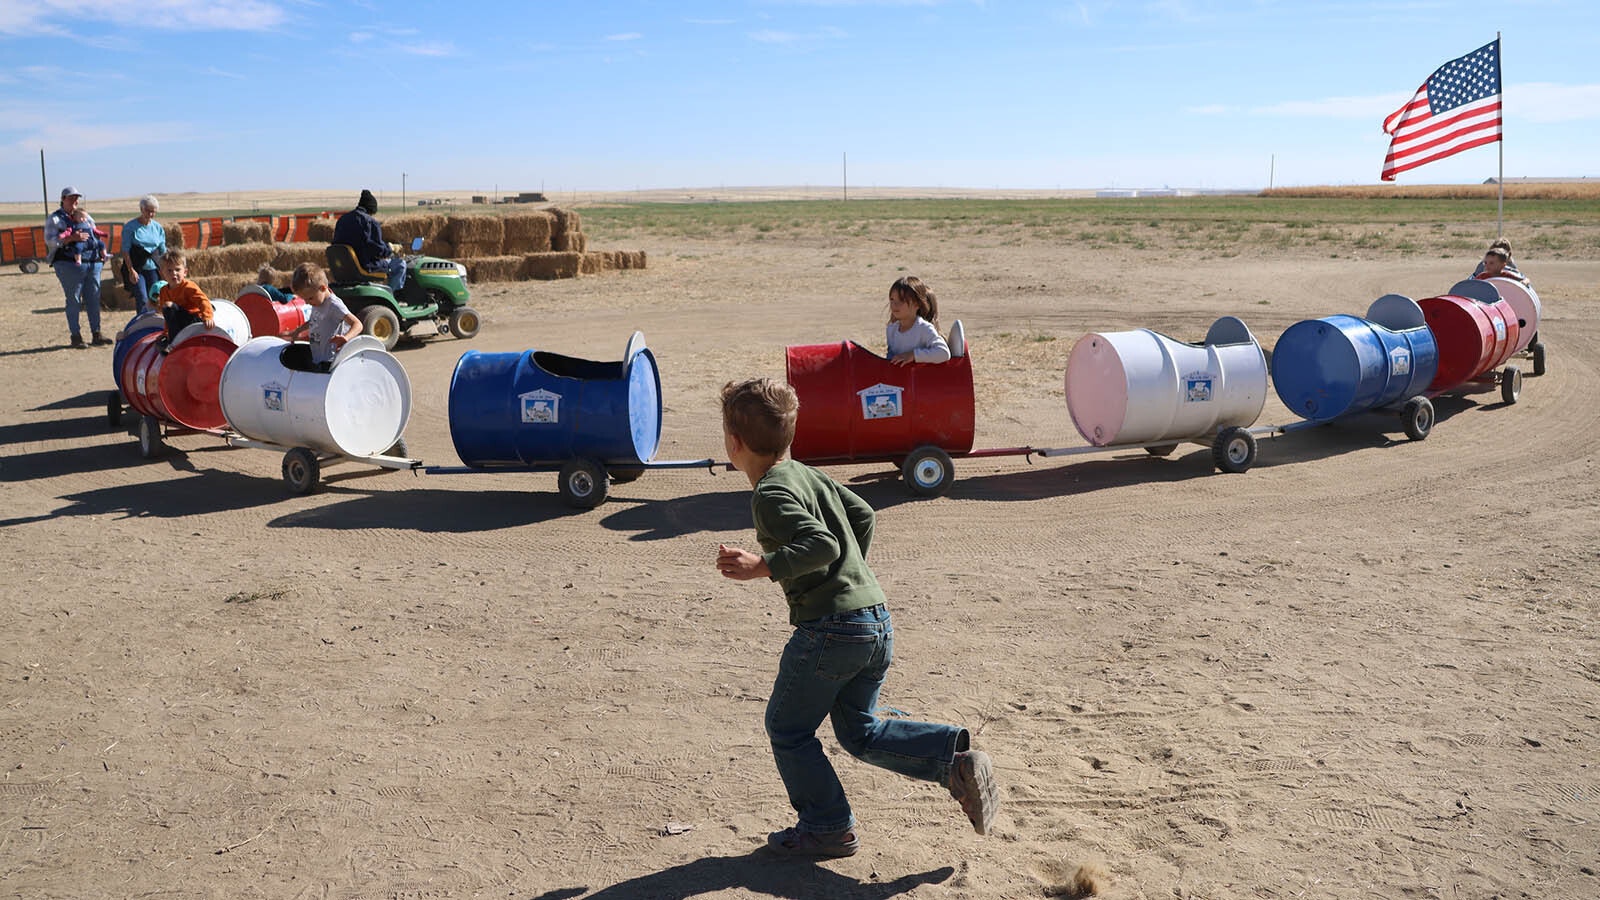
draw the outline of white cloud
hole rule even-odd
[[[1549,83],[1528,83],[1506,85],[1504,97],[1504,112],[1531,121],[1548,123],[1600,119],[1600,84],[1568,85]],[[1393,93],[1358,97],[1333,97],[1314,100],[1296,100],[1249,108],[1253,115],[1344,119],[1381,119],[1393,112],[1412,97],[1411,93]],[[1187,111],[1209,113],[1223,110],[1212,107],[1197,107]]]
[[[1503,99],[1505,112],[1536,122],[1550,123],[1600,119],[1600,85],[1565,85],[1549,83],[1528,83],[1507,86]]]
[[[608,41],[621,42],[640,40],[644,36],[637,32],[628,32],[609,35],[605,36],[604,40]]]
[[[392,47],[395,51],[411,55],[430,57],[447,57],[456,55],[456,49],[451,42],[423,42],[411,44],[397,44]]]
[[[279,4],[262,0],[143,0],[137,3],[81,3],[76,0],[38,0],[31,2],[3,1],[0,5],[0,34],[33,37],[43,36],[72,37],[73,33],[64,26],[68,23],[105,22],[121,27],[177,31],[255,31],[271,29],[287,21],[288,15]]]

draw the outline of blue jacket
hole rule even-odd
[[[363,268],[371,268],[371,263],[390,256],[390,250],[383,238],[380,223],[363,209],[357,207],[339,218],[334,230],[332,243],[352,246]]]

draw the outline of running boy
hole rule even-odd
[[[726,449],[734,467],[745,473],[753,486],[752,513],[762,553],[720,545],[716,565],[723,576],[737,580],[764,578],[778,581],[784,589],[794,630],[783,651],[764,719],[779,773],[799,822],[768,837],[769,849],[790,856],[845,857],[858,852],[857,821],[815,731],[829,717],[842,748],[863,761],[919,780],[934,781],[947,787],[979,834],[988,833],[1000,801],[988,755],[970,748],[970,733],[962,727],[875,716],[878,698],[893,655],[893,630],[883,591],[864,559],[873,535],[875,512],[863,499],[815,469],[785,457],[794,434],[798,400],[791,386],[767,378],[725,384],[721,394]]]

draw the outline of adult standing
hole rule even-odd
[[[384,241],[380,225],[374,217],[377,211],[377,202],[370,190],[363,189],[356,207],[339,218],[335,227],[332,243],[352,246],[359,263],[366,270],[385,273],[391,291],[398,293],[404,285],[406,276],[406,264],[404,259],[393,255],[388,244]]]
[[[159,278],[158,261],[167,250],[165,227],[154,218],[159,208],[158,199],[151,194],[140,198],[138,216],[128,221],[122,230],[121,250],[134,277],[127,279],[126,287],[136,300],[136,311],[141,313],[150,308],[151,292]]]
[[[70,346],[75,349],[87,348],[80,330],[80,310],[86,310],[92,334],[92,344],[105,345],[114,343],[102,335],[100,328],[100,282],[103,263],[96,259],[77,260],[69,246],[71,233],[74,228],[73,215],[82,204],[83,195],[71,186],[61,189],[61,206],[48,216],[45,227],[45,242],[52,264],[65,295],[65,312],[70,334]],[[92,230],[95,226],[91,217],[84,222]]]

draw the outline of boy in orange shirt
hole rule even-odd
[[[208,328],[214,325],[214,311],[210,300],[199,286],[187,279],[187,261],[182,249],[170,249],[161,258],[159,267],[165,283],[158,295],[158,303],[166,322],[166,333],[161,341],[162,351],[164,355],[172,338],[193,322],[202,321]]]

